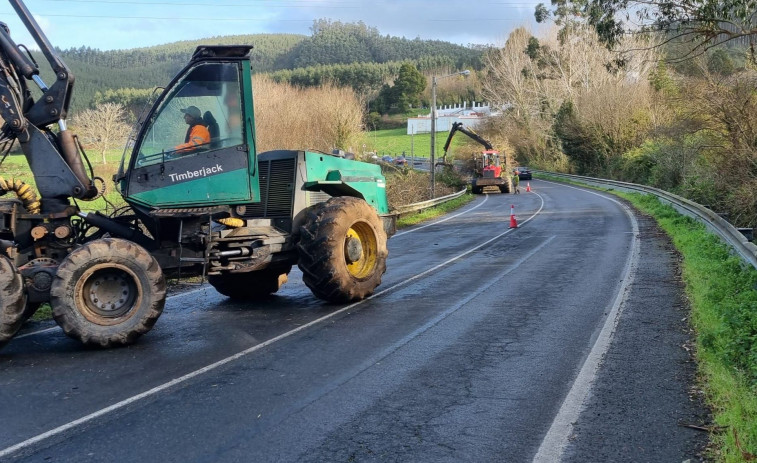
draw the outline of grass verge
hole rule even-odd
[[[639,210],[652,216],[669,236],[683,257],[682,274],[691,306],[691,323],[696,333],[696,354],[700,376],[713,416],[714,423],[711,434],[711,456],[713,460],[727,462],[757,461],[757,271],[732,254],[727,246],[695,220],[680,214],[671,207],[663,204],[654,196],[609,191],[628,200]]]
[[[408,135],[406,127],[398,129],[387,129],[364,133],[367,140],[379,156],[386,155],[396,156],[404,153],[410,159],[411,155],[417,158],[423,157],[425,158],[429,157],[431,137],[429,133],[421,133],[413,135]],[[437,152],[437,156],[441,157],[444,144],[448,135],[446,132],[437,132],[435,143]],[[452,140],[450,151],[455,153],[455,148],[463,145],[463,137],[457,137]]]
[[[397,228],[399,229],[404,228],[438,217],[461,207],[475,199],[474,195],[467,193],[462,196],[425,210],[399,218],[397,222]]]

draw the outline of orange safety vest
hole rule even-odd
[[[211,138],[208,129],[204,126],[200,124],[196,124],[189,130],[185,139],[185,143],[179,145],[174,148],[178,152],[187,152],[201,145],[210,143]]]

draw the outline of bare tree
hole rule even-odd
[[[521,27],[512,32],[504,46],[487,55],[487,78],[483,85],[484,93],[488,99],[505,105],[502,130],[506,131],[522,161],[554,167],[562,163],[562,158],[555,150],[559,145],[554,128],[555,117],[563,103],[570,103],[581,126],[598,134],[597,138],[609,141],[608,151],[616,152],[639,125],[648,124],[651,103],[648,76],[658,58],[656,48],[647,46],[639,37],[626,38],[618,47],[626,51],[612,51],[602,46],[595,31],[587,25],[574,24],[559,30],[555,28],[545,36],[537,38]],[[607,64],[621,59],[626,64],[622,68],[608,69]]]
[[[569,27],[573,24],[586,22],[595,29],[601,41],[613,49],[627,37],[645,32],[663,33],[669,41],[675,40],[690,44],[690,50],[673,59],[684,59],[702,54],[709,49],[731,41],[748,46],[748,58],[754,64],[757,59],[757,2],[753,0],[692,0],[680,1],[658,0],[552,0],[553,10],[549,10],[543,3],[536,6],[535,17],[538,23],[553,18],[558,25]],[[651,46],[660,46],[659,42]]]
[[[107,163],[105,153],[110,149],[124,144],[128,135],[130,128],[126,121],[126,111],[123,105],[114,103],[105,103],[97,105],[94,109],[88,109],[72,117],[72,122],[77,131],[84,145],[94,148],[100,153],[103,165]]]

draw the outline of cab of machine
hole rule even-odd
[[[163,92],[145,119],[133,147],[126,172],[119,175],[119,188],[127,201],[149,207],[174,206],[197,206],[260,201],[257,175],[251,78],[248,54],[250,47],[198,47],[192,61],[180,72]]]

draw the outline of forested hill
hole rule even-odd
[[[72,69],[76,78],[73,105],[73,111],[92,106],[96,93],[125,88],[144,89],[165,85],[187,62],[198,45],[250,44],[254,46],[252,57],[253,72],[264,73],[315,67],[332,66],[348,67],[359,62],[363,68],[366,63],[393,63],[410,60],[418,63],[421,68],[432,65],[459,68],[466,66],[480,68],[482,51],[446,42],[383,36],[377,30],[362,23],[345,23],[320,20],[314,22],[311,36],[291,34],[258,34],[214,37],[192,41],[182,41],[157,46],[124,50],[103,51],[89,47],[83,47],[60,50],[61,56]],[[44,71],[44,58],[38,55],[38,59]],[[398,67],[391,65],[387,69]]]
[[[442,41],[415,39],[411,40],[401,37],[382,36],[376,28],[369,27],[362,22],[350,23],[333,22],[328,20],[317,20],[312,27],[313,35],[296,44],[284,57],[278,61],[279,69],[291,69],[322,65],[361,63],[373,62],[380,63],[408,60],[416,60],[426,57],[443,57],[448,59],[451,65],[460,67],[466,65],[477,65],[481,55],[470,48]]]
[[[253,45],[252,57],[256,71],[265,72],[276,70],[276,60],[281,56],[287,53],[297,44],[307,38],[303,35],[287,34],[256,34],[254,35],[240,35],[222,36],[190,41],[182,41],[150,47],[124,50],[102,51],[88,47],[72,48],[59,51],[65,60],[81,64],[112,69],[127,69],[135,67],[149,67],[167,64],[178,66],[184,66],[198,45]]]

